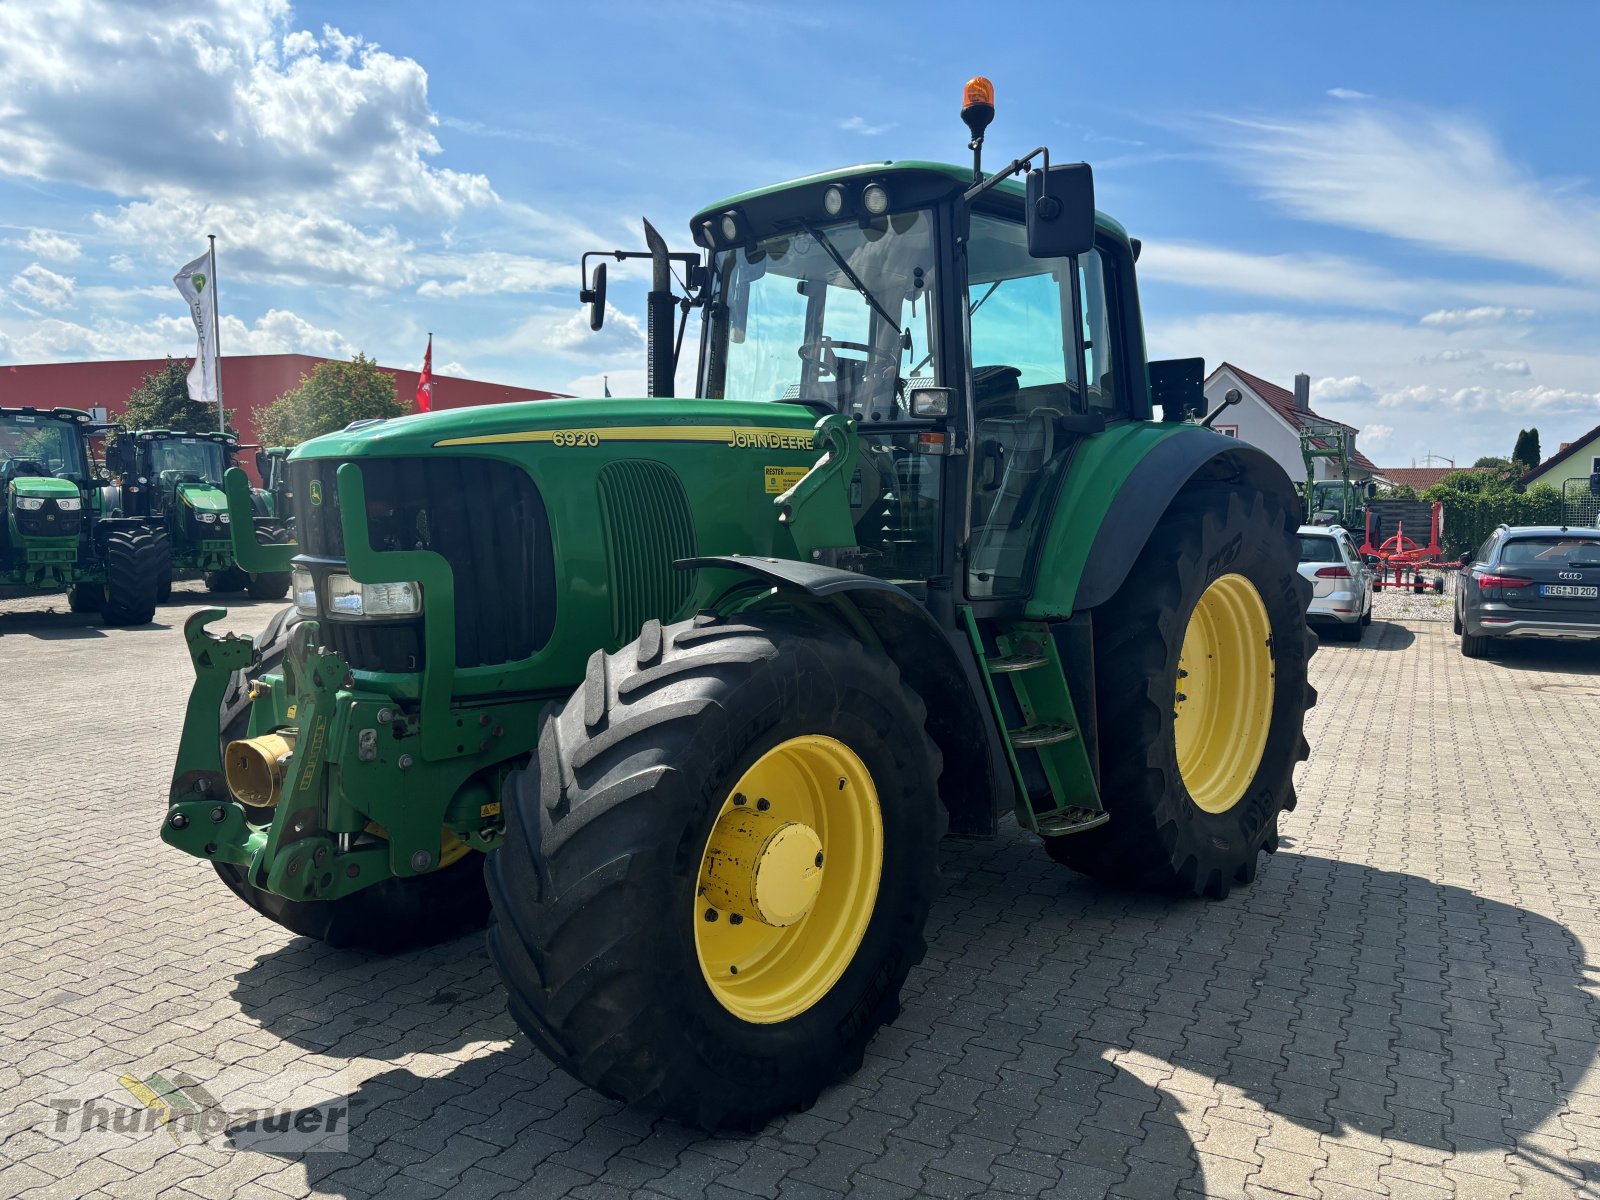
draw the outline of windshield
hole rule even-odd
[[[1339,563],[1341,559],[1335,539],[1330,536],[1301,534],[1299,539],[1300,543],[1300,562],[1305,563]]]
[[[198,439],[170,438],[150,441],[150,470],[165,486],[182,482],[209,482],[220,486],[224,466],[222,445]]]
[[[906,418],[905,397],[909,381],[935,382],[934,312],[935,255],[931,213],[921,210],[882,217],[864,226],[856,222],[805,228],[717,254],[713,261],[713,302],[709,307],[703,394],[712,399],[795,400],[818,402],[868,421]]]
[[[80,430],[75,423],[44,416],[7,415],[0,415],[0,479],[34,476],[58,476],[82,480],[84,458]]]
[[[1593,538],[1576,536],[1519,537],[1508,540],[1503,547],[1500,560],[1503,565],[1555,565],[1564,566],[1600,564],[1600,541]]]

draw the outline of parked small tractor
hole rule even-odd
[[[148,623],[154,615],[161,552],[158,536],[141,520],[116,517],[104,510],[100,488],[105,480],[90,458],[90,441],[108,428],[94,424],[88,412],[68,408],[0,407],[0,493],[5,509],[0,525],[0,590],[11,592],[66,592],[72,612],[98,612],[107,624],[130,625]]]
[[[689,223],[697,250],[675,253],[647,222],[646,249],[586,255],[582,290],[596,328],[605,318],[605,260],[648,260],[648,398],[557,401],[450,410],[380,422],[305,442],[287,460],[296,501],[297,549],[245,540],[251,497],[242,471],[225,480],[241,566],[294,573],[293,606],[255,639],[206,631],[224,610],[197,612],[185,629],[196,673],[161,837],[210,863],[242,901],[291,930],[335,944],[388,948],[443,938],[484,920],[515,1019],[540,1050],[591,1087],[711,1127],[761,1125],[855,1068],[922,954],[941,836],[990,837],[1010,813],[1056,862],[1105,881],[1214,898],[1251,881],[1294,795],[1308,687],[1307,583],[1297,575],[1299,504],[1288,476],[1262,451],[1188,422],[1204,405],[1198,361],[1146,362],[1135,269],[1140,244],[1094,208],[1091,168],[1050,163],[1043,147],[988,175],[979,160],[994,93],[980,78],[966,92],[972,166],[907,161],[849,167],[739,194],[703,209]],[[695,313],[702,333],[695,395],[674,396],[680,328]]]
[[[173,579],[179,572],[202,574],[209,592],[246,592],[255,600],[281,599],[289,593],[289,571],[246,572],[235,561],[228,504],[222,489],[223,476],[241,449],[235,435],[219,432],[202,433],[156,429],[121,433],[108,450],[109,464],[120,474],[120,486],[110,491],[106,500],[127,515],[139,517],[160,532],[164,563],[158,574],[157,601],[170,600]],[[290,539],[284,522],[270,511],[270,501],[259,495],[249,522],[257,539],[270,544],[287,544]]]
[[[1376,484],[1370,481],[1361,482],[1351,479],[1355,432],[1348,426],[1331,422],[1302,428],[1299,435],[1306,476],[1303,490],[1306,524],[1339,525],[1350,531],[1367,530],[1369,535],[1361,551],[1369,553],[1384,540],[1381,519],[1374,526],[1368,519],[1368,504],[1377,494]],[[1335,478],[1318,480],[1317,463],[1325,460],[1337,474]]]

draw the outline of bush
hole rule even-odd
[[[299,386],[280,397],[262,412],[258,422],[262,444],[292,446],[316,436],[340,430],[353,421],[368,418],[391,418],[407,414],[410,404],[398,396],[394,376],[378,368],[376,362],[359,353],[349,362],[330,361],[317,364],[309,376],[302,376]]]
[[[1467,473],[1457,472],[1421,493],[1425,502],[1442,501],[1444,505],[1444,532],[1442,543],[1446,554],[1453,556],[1477,549],[1499,524],[1522,525],[1551,525],[1560,523],[1561,493],[1549,485],[1537,484],[1522,493],[1480,486],[1475,490],[1466,490],[1450,485]]]

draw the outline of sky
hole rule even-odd
[[[995,81],[998,113],[986,145],[991,166],[1045,142],[1056,160],[1094,164],[1098,204],[1144,242],[1138,272],[1151,358],[1204,355],[1287,385],[1304,370],[1318,411],[1361,428],[1358,446],[1383,465],[1510,453],[1518,428],[1538,426],[1547,453],[1600,422],[1600,73],[1593,68],[1600,4],[1311,4],[763,4],[754,0],[557,4],[368,2],[8,0],[0,6],[0,364],[193,354],[194,333],[171,277],[217,234],[223,353],[367,354],[390,366],[416,367],[432,330],[436,372],[584,395],[639,393],[644,375],[640,273],[613,268],[607,326],[594,335],[577,300],[582,251],[642,247],[641,216],[688,250],[687,217],[724,195],[833,166],[902,157],[967,161],[960,86],[975,73]]]

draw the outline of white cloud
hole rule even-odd
[[[1448,363],[1474,360],[1479,357],[1478,352],[1471,349],[1451,348],[1426,356],[1418,361]]]
[[[878,124],[870,123],[862,116],[854,115],[839,123],[839,128],[844,131],[856,133],[865,136],[876,136],[890,131],[897,127],[898,122],[890,122]]]
[[[1520,360],[1496,361],[1489,364],[1490,370],[1504,374],[1526,376],[1532,373],[1528,361]]]
[[[1349,101],[1364,100],[1373,98],[1370,93],[1342,87],[1327,88],[1326,94],[1335,99]]]
[[[615,370],[584,374],[566,382],[558,390],[576,397],[602,397],[608,386],[612,397],[643,397],[646,393],[646,371],[635,368],[623,368]]]
[[[38,306],[52,310],[58,310],[69,307],[75,302],[76,279],[52,271],[35,262],[18,273],[10,281],[12,291]]]
[[[574,284],[575,274],[571,263],[500,252],[482,252],[473,254],[419,256],[413,261],[417,269],[440,276],[457,276],[442,283],[439,278],[428,279],[417,290],[418,295],[428,297],[478,296],[499,293],[517,293],[543,291]]]
[[[107,262],[109,269],[121,273],[128,273],[135,269],[134,261],[130,255],[123,253],[117,253],[110,256]]]
[[[1433,326],[1474,326],[1502,322],[1509,318],[1513,320],[1530,320],[1538,314],[1534,310],[1527,308],[1510,308],[1486,305],[1465,309],[1448,309],[1429,312],[1419,319],[1421,324]]]
[[[81,323],[50,317],[21,322],[0,322],[0,341],[10,345],[10,357],[29,362],[73,361],[78,359],[186,357],[195,353],[194,325],[186,315],[162,315],[141,323],[110,319]],[[220,337],[226,354],[302,352],[344,358],[356,350],[338,332],[321,328],[291,312],[273,309],[251,324],[224,314]]]
[[[1362,426],[1358,434],[1358,441],[1363,451],[1379,449],[1393,437],[1394,431],[1393,427],[1386,424],[1373,422]]]
[[[1392,273],[1354,258],[1316,253],[1259,254],[1212,245],[1152,238],[1145,241],[1139,264],[1140,279],[1156,279],[1211,291],[1269,297],[1320,306],[1333,305],[1376,311],[1413,312],[1449,299],[1467,303],[1493,298],[1523,300],[1556,310],[1588,310],[1600,305],[1593,291],[1574,287],[1429,278],[1416,275]],[[1478,321],[1509,313],[1532,317],[1532,308],[1482,305],[1433,313],[1421,319],[1427,324],[1468,323],[1461,315],[1476,312]]]
[[[55,231],[32,227],[24,238],[11,240],[9,244],[16,246],[36,258],[65,262],[76,260],[81,256],[81,245],[77,240]]]
[[[1375,390],[1359,376],[1352,375],[1343,377],[1328,377],[1316,380],[1311,385],[1311,396],[1314,407],[1321,404],[1372,400],[1376,398]]]
[[[1600,199],[1578,184],[1535,177],[1510,158],[1491,131],[1462,116],[1421,111],[1403,112],[1365,104],[1337,106],[1322,114],[1298,119],[1225,120],[1212,133],[1232,167],[1293,213],[1309,219],[1381,234],[1459,254],[1535,267],[1562,278],[1600,280]]]
[[[304,207],[311,195],[381,209],[450,214],[496,199],[487,179],[430,165],[439,150],[427,97],[427,74],[419,64],[325,27],[321,40],[289,29],[287,0],[222,0],[184,12],[182,4],[128,5],[109,0],[15,0],[0,7],[0,96],[5,96],[5,120],[0,123],[0,164],[9,173],[129,195],[208,197],[249,195],[262,202],[285,201]]]

